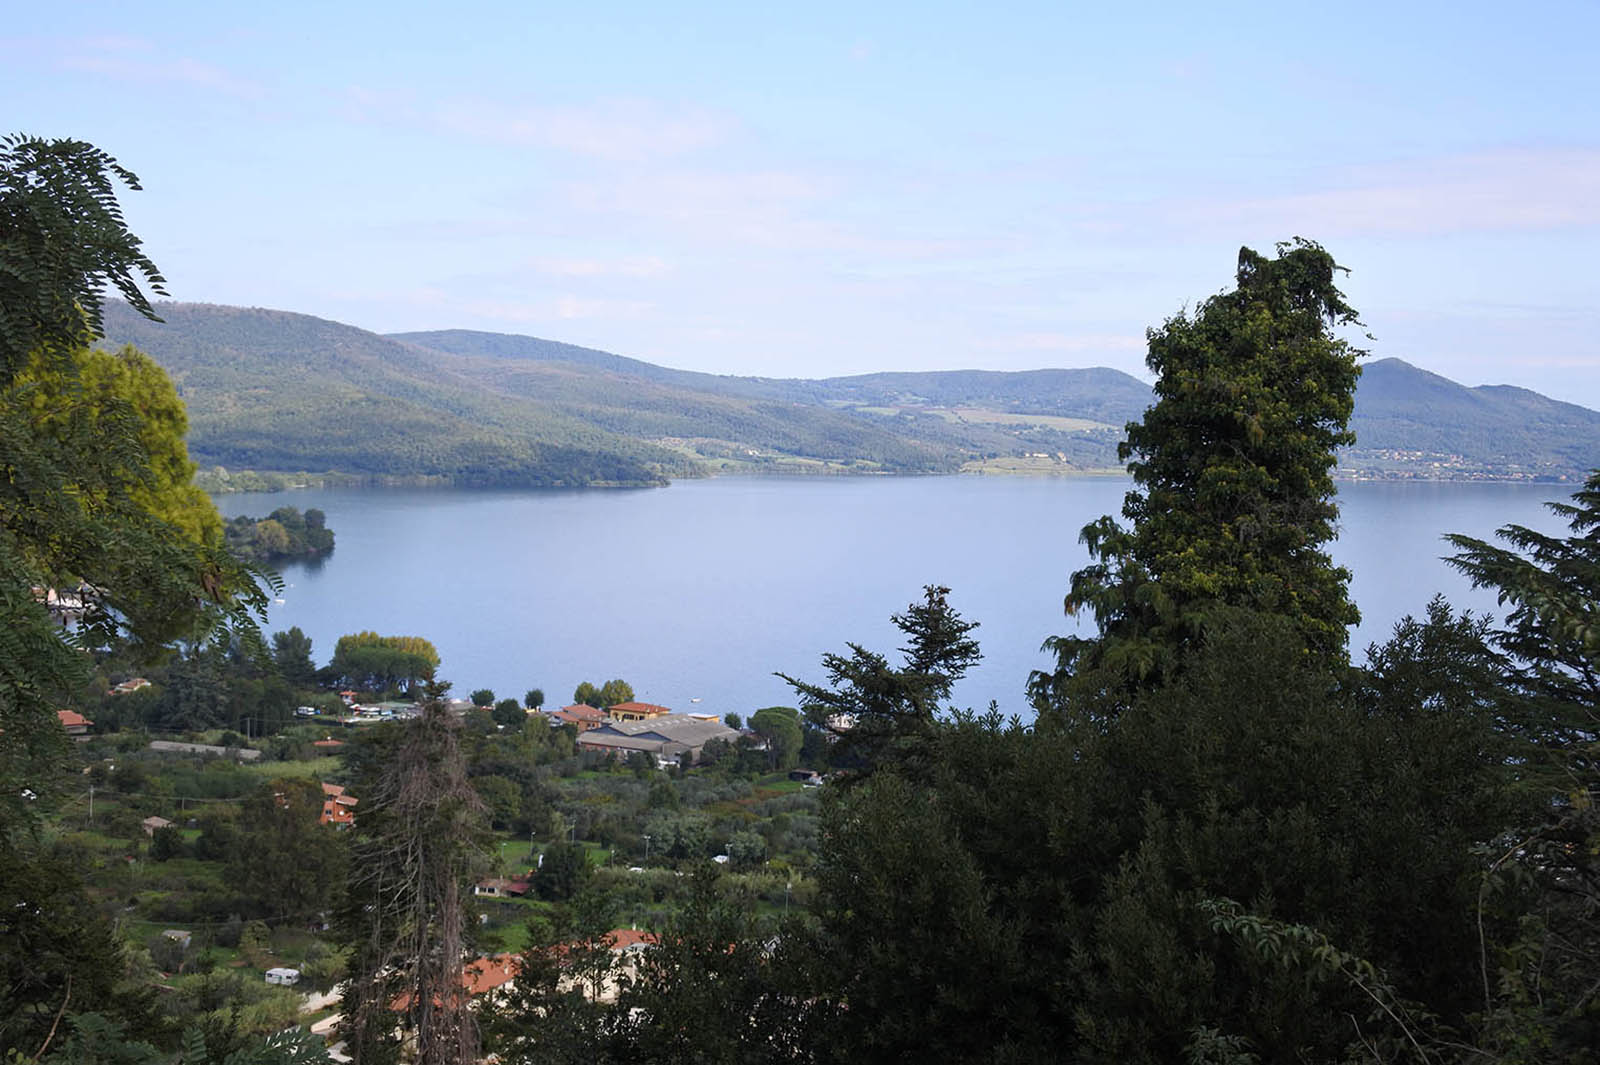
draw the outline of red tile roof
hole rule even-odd
[[[512,981],[520,970],[520,961],[515,954],[506,953],[477,959],[463,967],[462,987],[471,996],[477,996],[499,988]]]
[[[86,727],[91,726],[93,722],[74,710],[57,710],[57,716],[64,728]]]
[[[469,997],[475,997],[500,988],[513,981],[520,970],[520,960],[515,954],[504,953],[475,959],[462,967],[461,986]],[[412,1000],[410,993],[399,995],[393,1002],[391,1008],[396,1011],[402,1011],[408,1008]]]
[[[630,701],[613,705],[607,708],[607,712],[611,714],[623,713],[636,714],[642,714],[652,716],[671,714],[670,708],[660,705],[634,701]]]
[[[325,797],[323,811],[319,818],[321,824],[350,825],[354,823],[354,814],[351,808],[359,802],[356,798],[345,794],[342,786],[322,782],[321,787]]]
[[[658,937],[653,933],[633,928],[625,929],[619,928],[606,933],[606,938],[609,942],[613,951],[622,951],[634,946],[649,945],[655,945],[658,941]]]

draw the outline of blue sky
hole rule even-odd
[[[1600,275],[1590,263],[1600,228],[1600,4],[1146,4],[1131,12],[1061,2],[1045,4],[490,4],[123,4],[36,5],[8,17],[0,95],[7,130],[92,140],[139,174],[146,188],[125,197],[128,217],[181,300],[264,306],[315,314],[379,331],[458,327],[536,334],[681,367],[725,373],[816,376],[883,370],[1108,365],[1141,372],[1144,329],[1229,284],[1237,250],[1302,235],[1322,242],[1352,271],[1344,288],[1375,338],[1368,346],[1470,384],[1513,383],[1600,408]]]

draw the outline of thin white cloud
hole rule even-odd
[[[614,277],[640,279],[649,279],[667,275],[672,269],[666,261],[656,256],[640,256],[615,259],[585,258],[549,258],[532,260],[531,266],[538,272],[552,276],[582,278],[599,278]]]
[[[636,318],[651,309],[653,305],[646,301],[639,301],[587,298],[569,294],[556,297],[553,307],[554,317],[564,320],[595,318]]]
[[[1067,353],[1144,351],[1147,344],[1146,338],[1141,335],[1115,334],[1073,334],[1057,332],[1021,333],[1011,337],[996,338],[990,346],[1015,350],[1060,352]]]
[[[432,109],[434,120],[445,129],[483,140],[540,147],[613,162],[636,162],[675,156],[722,143],[732,127],[731,120],[702,109],[675,109],[654,101],[639,99],[613,99],[580,106],[556,106],[527,103],[517,105],[459,98]]]
[[[184,57],[168,58],[155,57],[134,59],[126,56],[73,54],[63,58],[59,64],[65,69],[102,75],[121,80],[140,83],[167,83],[197,87],[248,100],[260,100],[267,94],[260,84],[238,76],[219,66]]]
[[[1549,148],[1545,149],[1510,149],[1442,157],[1352,171],[1335,187],[1283,195],[1224,202],[1175,204],[1176,212],[1191,222],[1231,229],[1245,227],[1284,232],[1314,232],[1321,236],[1438,236],[1471,232],[1547,230],[1600,225],[1600,148]]]

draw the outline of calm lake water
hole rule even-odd
[[[1123,478],[1042,479],[952,476],[919,478],[711,479],[656,489],[555,491],[337,490],[222,496],[223,514],[264,516],[278,506],[321,507],[337,537],[337,550],[324,564],[287,566],[283,602],[272,608],[268,632],[298,626],[312,638],[314,658],[325,664],[339,635],[365,630],[425,636],[435,644],[457,695],[485,686],[504,698],[540,686],[553,706],[567,702],[578,681],[624,677],[641,699],[683,710],[723,713],[794,702],[775,670],[820,682],[820,656],[852,641],[885,653],[900,646],[888,617],[919,596],[925,583],[949,585],[955,607],[976,621],[985,659],[955,691],[958,704],[1027,714],[1022,691],[1029,672],[1048,663],[1038,650],[1043,637],[1071,628],[1061,608],[1070,573],[1088,560],[1076,537],[1081,526],[1101,514],[1118,512],[1129,481]],[[1441,561],[1446,531],[1488,538],[1507,522],[1559,529],[1541,503],[1570,493],[1566,486],[1483,484],[1362,484],[1341,486],[1342,532],[1332,553],[1355,574],[1352,591],[1364,617],[1351,645],[1362,650],[1441,591],[1456,605],[1491,610],[1493,595],[1474,591]]]

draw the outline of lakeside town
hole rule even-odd
[[[106,687],[102,725],[73,709],[56,714],[81,764],[84,792],[51,827],[53,837],[83,864],[91,902],[110,916],[175,1018],[205,1016],[207,1002],[229,1001],[240,1034],[266,1035],[291,1022],[327,1042],[333,1059],[344,1060],[338,1036],[347,947],[339,945],[335,913],[351,859],[348,841],[363,812],[354,765],[383,738],[424,714],[423,702],[349,688],[296,707],[291,718],[255,740],[227,728],[164,734],[120,727],[133,703],[160,706],[174,678],[130,676]],[[609,965],[556,975],[558,984],[603,1002],[611,1000],[666,916],[684,904],[698,868],[715,869],[720,891],[773,915],[802,912],[814,893],[817,789],[824,783],[831,738],[788,708],[765,708],[749,716],[687,713],[631,699],[596,707],[599,691],[629,693],[624,681],[580,688],[592,700],[546,709],[476,691],[473,698],[438,700],[462,737],[470,781],[488,824],[471,893],[476,956],[463,967],[462,990],[481,1009],[512,994],[535,927],[582,897],[611,919],[590,930],[615,955]]]

